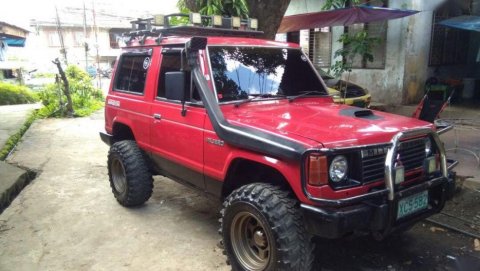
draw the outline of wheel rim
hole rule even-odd
[[[230,232],[230,236],[234,252],[240,264],[247,270],[264,270],[267,266],[270,260],[271,252],[270,254],[271,248],[269,238],[265,230],[265,226],[257,216],[249,212],[244,211],[236,214],[233,220]]]
[[[111,167],[112,179],[115,190],[120,194],[124,193],[126,189],[126,176],[124,167],[120,160],[116,159],[115,158],[112,162]]]

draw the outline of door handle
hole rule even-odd
[[[161,119],[161,114],[155,113],[154,115],[153,113],[153,118],[159,120]]]

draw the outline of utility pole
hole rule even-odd
[[[85,71],[88,71],[88,50],[87,35],[87,31],[86,14],[86,9],[85,2],[83,2],[83,20],[84,40],[85,58]]]
[[[63,55],[65,64],[68,65],[67,54],[67,53],[64,42],[63,35],[63,30],[61,24],[59,15],[58,10],[56,5],[55,4],[56,18],[56,24],[57,32],[58,34],[61,47],[61,54]]]
[[[95,41],[96,53],[97,72],[98,84],[98,88],[102,88],[101,81],[101,77],[99,73],[98,74],[98,70],[100,66],[99,48],[98,39],[98,31],[96,21],[96,17],[94,1],[92,1],[93,22],[94,26]]]

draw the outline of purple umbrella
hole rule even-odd
[[[326,11],[307,13],[289,16],[284,17],[277,33],[282,33],[301,30],[302,29],[308,29],[325,27],[330,26],[343,26],[361,23],[366,23],[400,18],[412,15],[417,13],[420,11],[412,10],[406,10],[386,8],[372,6],[360,5],[354,7],[330,10]]]

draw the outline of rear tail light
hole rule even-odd
[[[328,176],[327,157],[316,154],[312,154],[308,157],[307,170],[308,174],[307,175],[307,181],[309,185],[315,186],[319,186],[328,184]]]

